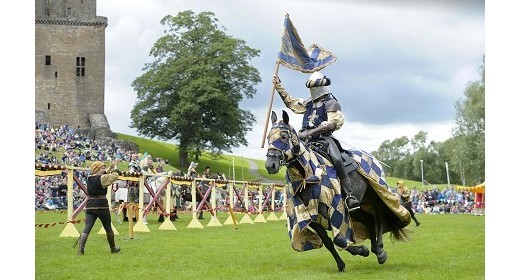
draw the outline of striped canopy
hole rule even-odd
[[[465,191],[470,191],[476,193],[485,193],[485,182],[480,184],[479,184],[475,186],[456,186],[457,191],[458,190]]]

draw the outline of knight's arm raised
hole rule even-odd
[[[305,100],[301,98],[294,98],[290,96],[283,86],[278,76],[273,76],[273,83],[275,86],[275,88],[278,93],[282,99],[287,108],[288,108],[294,112],[294,113],[301,114],[305,113],[306,109],[305,104]]]

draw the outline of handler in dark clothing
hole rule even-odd
[[[85,215],[86,219],[85,223],[85,227],[79,239],[78,255],[83,255],[85,246],[88,236],[94,225],[98,217],[101,221],[106,233],[107,239],[112,253],[116,253],[120,251],[120,248],[115,245],[114,237],[114,233],[111,226],[111,218],[109,204],[106,196],[107,194],[108,187],[118,180],[118,176],[117,165],[120,159],[116,159],[106,171],[104,162],[98,161],[93,162],[90,167],[91,172],[89,177],[87,179],[87,199]]]
[[[409,212],[411,216],[411,217],[415,222],[417,227],[421,224],[415,216],[412,207],[412,203],[410,195],[411,194],[408,188],[406,187],[405,186],[403,181],[398,181],[397,184],[397,192],[400,197],[401,203]]]

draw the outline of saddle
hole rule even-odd
[[[328,141],[334,141],[340,151],[340,157],[341,157],[346,174],[350,173],[358,168],[358,163],[353,159],[352,154],[348,151],[344,150],[341,146],[339,142],[331,137],[327,138],[322,138],[308,142],[311,149],[330,161],[332,162],[332,157],[328,154],[328,150],[329,145],[335,144]]]

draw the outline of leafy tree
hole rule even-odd
[[[420,148],[425,147],[426,142],[428,134],[427,132],[421,131],[420,130],[410,141],[410,143],[412,147],[413,152],[417,151]]]
[[[400,161],[406,157],[409,153],[408,147],[409,140],[406,136],[402,136],[391,141],[387,140],[383,141],[377,151],[373,152],[373,155],[377,158],[382,161],[390,167],[385,171],[388,176],[395,176],[399,173],[400,167],[399,168]]]
[[[463,183],[467,183],[470,185],[481,183],[485,180],[485,64],[481,65],[480,80],[474,81],[469,83],[465,90],[463,99],[457,101],[456,106],[457,113],[455,119],[457,126],[454,130],[453,136],[455,140],[452,161],[459,167],[461,174]]]
[[[160,22],[165,28],[165,35],[156,41],[150,52],[155,61],[145,64],[143,69],[144,73],[133,81],[132,85],[137,94],[137,101],[131,112],[131,126],[140,134],[165,141],[172,140],[179,145],[179,166],[186,167],[189,152],[196,157],[204,150],[218,155],[224,151],[230,152],[232,147],[248,144],[244,134],[251,129],[256,117],[250,112],[239,108],[239,103],[244,97],[252,98],[256,91],[254,86],[261,81],[258,70],[247,63],[254,57],[259,55],[260,51],[246,46],[245,41],[224,34],[225,28],[217,25],[218,21],[212,12],[202,12],[197,14],[190,10],[181,12],[176,17],[169,15],[164,17]]]

